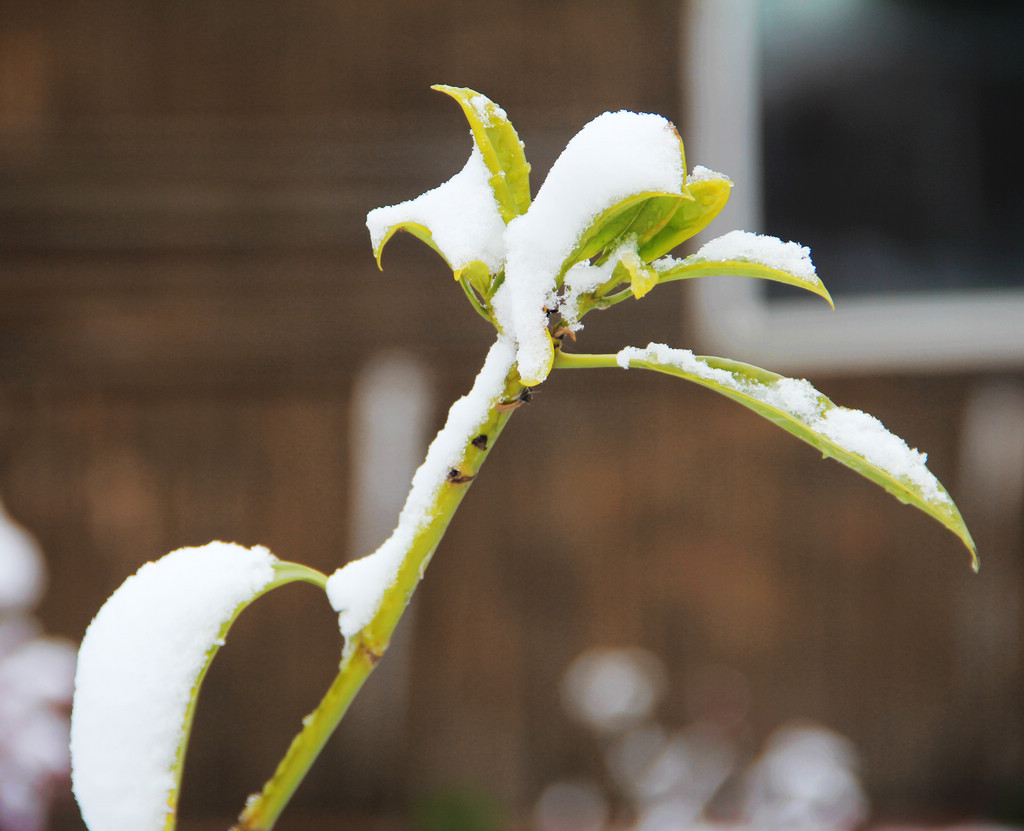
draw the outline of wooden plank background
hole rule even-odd
[[[376,272],[362,223],[367,209],[411,197],[458,171],[470,146],[457,108],[426,87],[435,81],[475,86],[505,105],[536,169],[533,188],[572,132],[604,109],[652,110],[679,121],[681,5],[663,0],[469,2],[151,2],[116,0],[55,4],[3,0],[0,11],[0,493],[14,516],[40,536],[52,575],[40,615],[48,631],[77,640],[106,595],[144,562],[174,548],[219,539],[266,544],[278,555],[330,571],[349,557],[350,394],[358,370],[383,350],[409,351],[428,367],[439,403],[466,392],[490,340],[437,258],[415,241],[397,239]],[[304,818],[403,817],[414,799],[459,788],[491,794],[519,818],[555,777],[601,774],[595,745],[559,707],[558,681],[573,656],[594,645],[644,645],[667,661],[671,692],[660,714],[668,725],[688,723],[686,687],[705,667],[727,665],[744,674],[753,700],[744,738],[752,752],[776,726],[796,717],[818,720],[850,736],[863,753],[865,781],[881,816],[994,813],[1019,792],[1024,766],[1020,639],[993,661],[970,660],[986,646],[969,640],[963,621],[999,585],[1008,598],[1020,597],[1020,512],[994,519],[957,487],[963,408],[979,379],[959,376],[815,378],[834,400],[867,410],[931,454],[932,468],[962,503],[983,550],[985,570],[974,579],[954,537],[747,412],[708,392],[660,378],[610,372],[556,375],[514,419],[448,534],[421,590],[407,644],[409,711],[391,714],[373,705],[374,679],[280,826],[300,828]],[[243,617],[206,683],[188,768],[182,814],[200,827],[230,816],[264,778],[331,676],[339,642],[330,612],[306,586],[268,596]],[[579,349],[597,352],[657,340],[691,347],[683,289],[668,285],[655,298],[589,318]],[[65,794],[53,827],[82,827]]]

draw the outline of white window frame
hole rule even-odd
[[[967,290],[841,297],[834,313],[819,300],[769,299],[763,281],[734,278],[707,278],[695,281],[690,297],[697,343],[701,351],[732,356],[782,372],[823,370],[846,374],[883,371],[947,372],[1024,366],[1024,290]],[[683,20],[684,32],[683,88],[687,93],[686,144],[689,165],[699,163],[729,175],[736,183],[724,213],[696,241],[704,241],[734,228],[771,233],[762,223],[758,0],[691,0]]]

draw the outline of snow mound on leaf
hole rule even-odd
[[[224,627],[240,608],[273,581],[275,557],[265,548],[214,542],[202,547],[180,549],[143,566],[108,599],[88,628],[79,651],[71,725],[72,783],[85,822],[92,831],[162,831],[173,807],[171,802],[176,786],[174,771],[192,692],[204,668],[209,652],[222,643]]]

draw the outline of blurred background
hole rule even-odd
[[[768,326],[764,337],[731,345],[702,288],[665,285],[656,298],[588,318],[579,351],[612,351],[652,340],[714,352],[802,376],[839,403],[868,411],[930,456],[930,467],[957,500],[977,541],[983,561],[979,576],[955,537],[853,474],[714,393],[640,372],[557,374],[519,411],[456,517],[397,641],[278,826],[282,829],[628,828],[640,815],[626,793],[616,797],[606,729],[574,715],[564,687],[573,661],[595,649],[637,650],[653,679],[640,714],[669,736],[696,723],[727,732],[731,758],[701,814],[657,827],[689,827],[689,821],[749,820],[725,797],[793,720],[829,728],[843,794],[862,793],[835,825],[1024,823],[1024,672],[1022,672],[1022,494],[1024,494],[1024,315],[988,347],[998,316],[1015,315],[1024,295],[1020,155],[1024,23],[1018,3],[897,1],[756,4],[753,0],[0,0],[0,497],[45,556],[46,587],[27,589],[0,611],[21,632],[0,649],[77,642],[103,600],[147,559],[215,539],[267,545],[279,557],[330,570],[370,551],[389,533],[408,480],[451,401],[468,390],[492,337],[435,255],[411,238],[395,238],[378,273],[371,255],[364,214],[373,207],[411,198],[460,170],[471,147],[458,107],[428,87],[432,82],[471,86],[501,103],[525,141],[534,190],[568,138],[593,116],[619,108],[661,113],[676,123],[695,162],[728,172],[736,180],[734,213],[716,221],[711,236],[744,225],[810,245],[823,280],[836,276],[839,314],[848,295],[872,328],[842,350],[864,360],[821,360],[824,348],[809,338],[801,347],[773,363],[769,334],[780,328],[800,347],[799,329]],[[224,828],[260,786],[333,675],[340,642],[333,614],[311,586],[284,587],[251,608],[234,628],[204,687],[180,810],[184,829]],[[82,829],[58,759],[45,769],[52,798],[48,828]],[[936,300],[968,329],[926,348],[914,339]],[[791,300],[762,292],[749,300],[761,321]],[[9,734],[0,729],[0,762],[18,768]],[[17,815],[3,831],[33,831],[40,819]],[[813,307],[814,326],[831,320],[824,304]],[[884,361],[869,350],[887,337]]]

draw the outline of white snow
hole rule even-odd
[[[834,407],[825,412],[812,426],[844,448],[861,456],[871,463],[901,479],[908,479],[920,488],[929,502],[949,502],[949,497],[939,489],[937,480],[926,468],[927,455],[917,450],[909,448],[902,439],[888,431],[878,419],[864,412],[840,407]]]
[[[37,542],[31,534],[11,519],[0,503],[0,612],[24,610],[33,607],[42,594],[44,583],[44,572],[42,555]]]
[[[612,256],[599,265],[595,265],[586,260],[576,263],[566,272],[563,282],[563,290],[558,309],[560,315],[571,330],[577,331],[583,328],[579,320],[579,302],[584,294],[591,292],[612,278],[615,268],[626,258],[632,257],[634,261],[639,262],[636,236],[631,236],[621,242]]]
[[[37,636],[37,628],[30,619],[17,614],[9,616],[0,615],[0,828],[33,830],[47,828],[47,814],[54,788],[68,773],[68,722],[65,712],[72,693],[76,650],[70,642]]]
[[[482,95],[476,95],[469,99],[469,104],[473,109],[478,119],[485,128],[494,126],[497,123],[501,123],[507,121],[507,116],[505,111],[499,106]]]
[[[663,344],[650,343],[644,350],[638,347],[625,347],[618,352],[616,358],[618,365],[627,370],[632,360],[649,361],[677,367],[700,378],[724,385],[736,387],[737,382],[734,376],[727,371],[711,367],[696,357],[691,350],[673,348]]]
[[[950,500],[926,465],[927,456],[918,450],[909,448],[903,440],[886,429],[879,420],[861,411],[829,405],[827,399],[806,380],[783,378],[767,384],[734,376],[731,372],[710,366],[690,351],[652,343],[645,349],[627,347],[617,352],[616,361],[622,367],[628,369],[631,361],[650,361],[678,368],[695,376],[749,396],[791,416],[815,432],[828,438],[841,448],[862,458],[895,478],[912,484],[929,503],[941,505],[949,504]]]
[[[560,315],[574,332],[582,328],[579,318],[579,302],[583,295],[593,291],[603,283],[610,279],[618,262],[618,258],[611,258],[601,265],[595,265],[586,260],[577,263],[568,269],[564,277],[563,290],[558,309]]]
[[[169,800],[175,786],[173,768],[193,688],[211,650],[220,643],[222,629],[240,607],[273,581],[275,557],[265,548],[214,542],[202,547],[180,549],[144,566],[109,598],[88,628],[79,652],[71,728],[72,779],[74,791],[89,831],[162,831],[171,808]]]
[[[720,180],[728,182],[731,184],[731,180],[728,176],[701,165],[695,165],[688,179],[689,182],[695,182],[713,180]]]
[[[797,417],[806,423],[818,418],[822,414],[823,406],[822,394],[807,381],[803,379],[782,378],[769,385],[764,385],[763,396],[762,400],[769,405],[785,411]]]
[[[479,149],[474,145],[471,155],[462,170],[442,185],[411,200],[395,205],[377,208],[369,212],[366,223],[370,232],[373,249],[377,249],[391,227],[404,222],[412,222],[428,227],[434,241],[451,267],[457,270],[476,260],[484,262],[492,273],[500,270],[505,258],[503,236],[506,229],[489,183],[490,174]]]
[[[734,230],[703,245],[693,256],[685,258],[684,262],[724,262],[731,261],[750,262],[786,272],[806,282],[816,285],[821,284],[810,257],[810,249],[795,242],[785,242],[775,237]]]
[[[69,728],[66,710],[71,698],[77,649],[68,641],[40,636],[40,626],[28,613],[41,596],[45,581],[44,561],[37,541],[28,531],[13,521],[0,503],[0,828],[33,831],[44,828],[55,788],[69,771]]]
[[[433,518],[432,507],[449,471],[462,463],[465,448],[479,432],[489,413],[504,391],[506,377],[515,360],[514,347],[506,338],[499,338],[491,348],[470,392],[455,402],[450,409],[444,426],[430,445],[425,460],[413,477],[411,488],[393,534],[372,554],[346,564],[328,578],[326,589],[329,600],[339,615],[339,627],[346,642],[346,649],[350,648],[354,638],[371,620],[389,586],[393,584],[401,566],[417,535]]]
[[[671,123],[661,116],[623,111],[599,115],[576,134],[559,156],[527,212],[504,225],[489,184],[490,174],[476,144],[463,170],[443,185],[412,200],[370,211],[366,221],[376,250],[391,228],[406,221],[425,226],[453,269],[459,269],[474,261],[483,261],[493,274],[505,267],[505,279],[491,300],[495,319],[500,331],[516,345],[518,369],[524,384],[532,386],[547,378],[554,349],[547,330],[547,311],[556,308],[561,268],[597,215],[628,197],[647,192],[683,194],[685,177],[680,139]],[[499,108],[491,109],[487,100],[480,96],[468,102],[485,127],[505,115]],[[585,269],[578,270],[571,285],[568,311],[588,280],[598,279],[596,273],[580,280]],[[725,178],[700,166],[693,171],[696,178]]]
[[[527,213],[512,220],[506,229],[505,281],[493,297],[493,309],[502,331],[516,341],[519,373],[527,385],[539,383],[548,375],[551,352],[545,308],[555,308],[556,282],[562,265],[596,216],[622,199],[647,191],[681,194],[685,175],[678,135],[670,122],[659,116],[621,111],[603,114],[587,124],[571,141],[556,161]]]

